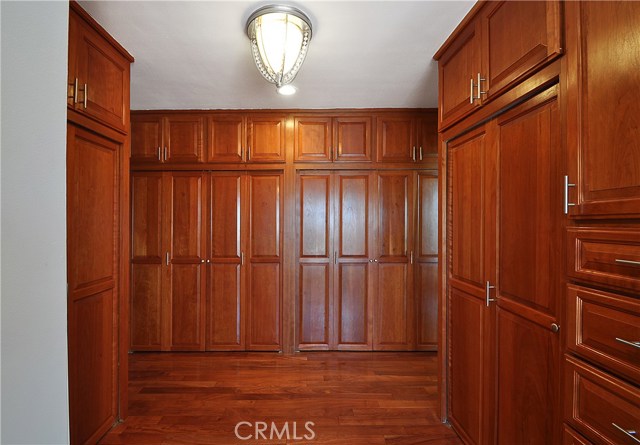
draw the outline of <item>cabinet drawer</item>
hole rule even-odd
[[[565,363],[565,421],[591,441],[598,444],[617,445],[638,444],[632,434],[621,431],[640,431],[640,392],[638,388],[625,383],[574,358],[566,356]]]
[[[571,428],[565,425],[563,435],[563,445],[593,445],[589,442],[581,436]]]
[[[640,384],[640,300],[589,289],[577,286],[569,285],[567,294],[568,298],[567,305],[567,346],[575,353],[633,381]]]
[[[576,279],[599,283],[623,290],[640,291],[640,230],[611,229],[569,228],[568,233],[568,261],[567,268],[568,274]]]

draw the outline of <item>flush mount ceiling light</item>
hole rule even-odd
[[[259,71],[266,80],[276,85],[278,92],[286,95],[295,93],[295,88],[289,84],[293,81],[305,59],[312,33],[311,22],[307,15],[295,7],[280,5],[269,5],[260,8],[251,15],[247,22],[247,34],[250,40],[254,61]]]

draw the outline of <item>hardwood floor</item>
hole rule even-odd
[[[271,353],[140,353],[130,355],[129,418],[102,438],[101,445],[118,444],[225,444],[386,445],[461,445],[453,430],[440,423],[436,409],[438,403],[436,355],[432,353],[313,352],[287,356]],[[263,435],[256,434],[256,425]]]

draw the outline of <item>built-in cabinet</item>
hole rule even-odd
[[[353,161],[368,162],[373,161],[372,116],[351,116],[295,115],[294,119],[294,160],[302,162],[335,161]]]
[[[405,113],[379,116],[376,123],[377,131],[377,152],[378,160],[385,162],[421,162],[429,157],[437,155],[437,140],[432,130],[437,118],[436,113],[425,113],[418,115],[408,115]]]

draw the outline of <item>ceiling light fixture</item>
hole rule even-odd
[[[300,69],[306,56],[312,33],[311,22],[307,15],[295,7],[280,5],[269,5],[260,8],[251,15],[247,22],[247,34],[250,40],[254,61],[259,71],[266,80],[275,84],[279,93],[286,95],[294,94],[296,90],[291,84]]]

